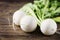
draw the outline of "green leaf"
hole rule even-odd
[[[60,13],[60,7],[56,9],[55,13]]]
[[[55,20],[55,21],[60,23],[60,17],[57,17],[52,19]]]

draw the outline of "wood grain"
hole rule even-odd
[[[40,31],[39,26],[34,32],[28,33],[24,33],[26,32],[22,31],[20,27],[15,25],[13,28],[12,23],[12,17],[14,12],[19,9],[25,4],[29,2],[11,2],[13,3],[7,2],[0,2],[0,40],[60,40],[60,34],[55,33],[54,35],[50,36],[43,35]],[[58,24],[58,29],[60,29],[60,24]],[[10,24],[9,22],[10,20]]]

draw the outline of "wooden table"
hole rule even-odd
[[[0,40],[60,40],[60,34],[55,33],[54,35],[50,36],[46,36],[41,33],[38,27],[36,30],[37,31],[35,31],[31,33],[26,33],[21,30],[20,27],[16,26],[16,24],[13,28],[12,23],[12,16],[14,12],[20,8],[25,4],[27,3],[27,1],[25,2],[0,2]],[[60,24],[58,24],[58,30],[60,28]],[[15,30],[14,31],[14,29],[15,29]]]

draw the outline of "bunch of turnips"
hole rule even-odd
[[[45,35],[51,35],[55,34],[55,33],[57,30],[57,23],[55,22],[60,22],[59,18],[60,20],[60,8],[59,1],[55,0],[34,0],[34,1],[33,5],[32,3],[28,3],[23,6],[23,7],[16,11],[13,15],[13,23],[16,25],[20,25],[20,28],[25,32],[31,32],[35,31],[37,27],[39,26],[42,33]],[[57,20],[56,21],[56,19],[57,19]],[[37,25],[38,25],[38,26],[37,26]]]

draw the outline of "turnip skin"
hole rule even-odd
[[[32,32],[36,29],[37,25],[37,22],[33,16],[27,16],[29,15],[25,16],[24,16],[21,21],[20,23],[21,29],[25,32]]]
[[[23,16],[25,16],[25,12],[21,11],[22,10],[17,10],[13,15],[13,23],[17,25],[20,25],[20,21]]]
[[[55,33],[57,29],[57,25],[55,21],[51,19],[47,19],[45,20],[41,23],[40,28],[41,32],[45,35],[51,35],[55,34]]]

